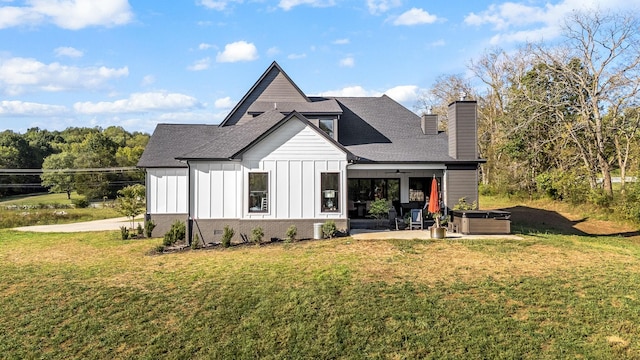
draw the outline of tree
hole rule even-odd
[[[575,109],[577,116],[564,123],[571,138],[584,157],[586,169],[593,169],[591,176],[601,175],[604,191],[609,197],[613,196],[611,177],[612,165],[619,156],[614,153],[625,148],[611,148],[616,130],[616,123],[624,110],[635,105],[640,89],[640,33],[636,30],[640,27],[640,22],[634,14],[607,13],[599,11],[574,12],[567,20],[564,29],[564,44],[560,47],[549,50],[541,44],[534,47],[537,63],[554,64],[549,69],[554,72],[553,78],[563,80],[565,86],[571,87],[577,96],[575,100],[579,106]],[[607,116],[612,120],[607,122]]]
[[[75,157],[71,152],[63,152],[62,153],[50,155],[44,161],[42,166],[43,170],[43,174],[41,176],[42,186],[47,187],[49,191],[54,193],[63,192],[67,194],[69,200],[71,197],[71,193],[74,188],[74,174],[70,170],[74,167]]]
[[[146,193],[145,186],[140,184],[127,186],[117,192],[119,195],[116,200],[116,208],[118,212],[127,217],[131,217],[131,228],[134,228],[134,218],[144,212],[146,207],[145,196]]]

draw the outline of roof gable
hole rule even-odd
[[[274,61],[258,80],[232,110],[219,126],[235,125],[243,122],[248,119],[252,118],[248,113],[249,108],[253,103],[258,102],[273,104],[277,107],[277,102],[290,102],[306,103],[311,101],[298,87],[277,63]]]

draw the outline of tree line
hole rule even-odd
[[[627,183],[625,178],[638,176],[640,159],[640,23],[635,13],[626,14],[593,10],[573,13],[565,19],[561,39],[552,43],[541,42],[529,43],[514,51],[492,48],[467,64],[471,78],[460,75],[441,75],[421,98],[417,108],[431,107],[439,114],[446,114],[446,105],[464,93],[479,102],[478,122],[479,153],[486,161],[481,167],[481,190],[488,193],[525,194],[532,196],[541,194],[578,203],[589,202],[604,206],[637,203],[640,198],[639,182]],[[630,216],[640,220],[640,206],[636,206]],[[620,178],[619,190],[613,186],[613,174]],[[446,128],[446,115],[441,118]]]
[[[132,171],[121,169],[135,167],[149,139],[149,134],[138,132],[129,133],[121,127],[112,126],[105,129],[99,128],[71,127],[61,131],[53,131],[37,128],[30,128],[23,134],[8,130],[0,132],[0,196],[30,193],[46,190],[53,192],[65,192],[70,197],[72,190],[90,199],[114,198],[118,191],[127,185],[144,182],[144,173],[136,169]],[[13,173],[3,169],[43,169],[43,174]]]

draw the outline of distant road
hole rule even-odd
[[[104,231],[120,230],[120,226],[130,226],[130,218],[124,217],[118,217],[120,218],[115,218],[74,223],[65,224],[43,225],[37,225],[14,228],[13,230],[35,232],[81,232]]]

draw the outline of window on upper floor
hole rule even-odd
[[[319,122],[319,128],[329,135],[330,137],[335,139],[334,136],[334,120],[332,119],[320,119]]]

